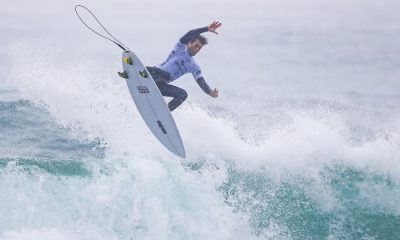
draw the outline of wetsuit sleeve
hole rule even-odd
[[[203,91],[209,95],[211,93],[211,89],[203,77],[199,77],[201,78],[196,79],[196,81],[200,87],[201,87]]]
[[[208,27],[204,27],[202,28],[194,29],[190,31],[180,38],[180,43],[185,44],[187,44],[190,40],[194,39],[194,38],[202,33],[207,32],[208,32]]]

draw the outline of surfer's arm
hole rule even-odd
[[[199,78],[195,80],[205,93],[213,97],[217,97],[218,95],[218,90],[212,90],[206,82],[204,78],[202,77]]]
[[[180,43],[184,44],[188,44],[190,40],[194,38],[202,33],[206,32],[208,31],[208,27],[204,27],[202,28],[194,29],[188,32],[183,36],[180,39]]]
[[[188,32],[183,36],[180,39],[180,43],[184,44],[188,44],[190,40],[194,38],[202,33],[207,32],[211,32],[217,34],[216,29],[220,27],[221,27],[222,23],[215,21],[206,27],[194,29]]]
[[[206,94],[210,94],[211,93],[211,89],[203,77],[199,77],[201,78],[196,79],[196,81],[201,88]]]

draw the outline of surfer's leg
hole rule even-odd
[[[166,71],[162,70],[157,67],[146,67],[148,71],[151,75],[155,82],[162,81],[168,81],[170,78],[170,74]]]
[[[187,92],[185,90],[175,86],[167,84],[168,83],[162,82],[161,81],[156,83],[162,94],[164,96],[172,97],[173,98],[168,104],[170,111],[173,111],[175,109],[185,101],[188,96]]]

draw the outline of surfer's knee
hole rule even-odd
[[[183,100],[181,101],[185,101],[187,99],[188,95],[186,91],[182,89],[180,92],[180,98]]]
[[[171,100],[168,104],[168,108],[169,106],[170,111],[172,111],[182,104],[186,99],[188,96],[187,92],[185,90],[181,89],[176,89],[175,96],[174,94],[173,100]]]

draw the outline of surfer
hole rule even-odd
[[[201,69],[195,61],[193,57],[200,51],[202,47],[208,43],[207,38],[201,35],[201,33],[210,32],[217,34],[216,29],[223,25],[219,22],[214,21],[209,26],[192,30],[182,36],[165,61],[157,66],[147,67],[148,70],[152,76],[162,95],[174,98],[167,104],[171,112],[185,101],[188,95],[185,90],[170,84],[169,83],[177,79],[183,75],[190,72],[198,84],[204,92],[214,98],[218,98],[218,91],[215,87],[213,91],[202,76]]]

